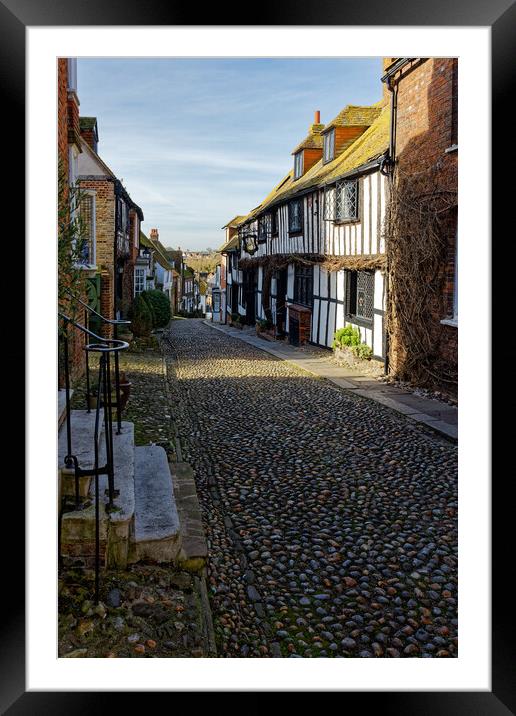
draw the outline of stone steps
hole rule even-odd
[[[171,475],[165,450],[158,446],[140,446],[135,448],[135,515],[133,540],[134,550],[134,561],[149,560],[156,562],[175,562],[181,547],[180,528]]]
[[[72,438],[72,454],[76,456],[80,467],[84,469],[93,469],[94,463],[93,442],[96,416],[94,410],[89,413],[85,410],[71,410]],[[64,460],[67,454],[66,403],[64,403],[61,421],[58,434],[58,465],[60,485],[60,494],[71,497],[75,495],[75,478],[74,469],[66,467]],[[91,477],[79,477],[79,494],[82,499],[88,496],[91,483]],[[100,418],[99,465],[105,461],[105,449],[103,437],[103,416],[101,412]]]
[[[134,423],[123,421],[120,435],[116,435],[116,425],[113,431],[113,447],[115,487],[119,494],[114,501],[114,511],[106,512],[108,479],[106,474],[99,476],[100,508],[99,512],[101,565],[110,568],[125,568],[128,563],[143,561],[166,563],[178,563],[182,545],[182,537],[172,477],[165,449],[158,446],[134,446]],[[92,567],[95,554],[95,478],[80,478],[80,495],[84,500],[83,509],[64,512],[61,519],[61,553],[64,559],[78,560]],[[75,410],[71,414],[73,439],[72,450],[82,468],[93,468],[93,441],[95,412]],[[65,425],[60,427],[59,434],[59,476],[63,494],[73,496],[75,492],[74,472],[63,465],[67,450]],[[98,463],[103,467],[106,459],[105,434],[102,428]]]

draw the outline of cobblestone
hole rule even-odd
[[[173,418],[178,431],[184,460],[193,465],[209,544],[209,585],[220,656],[277,657],[457,657],[457,448],[419,432],[404,418],[379,404],[356,397],[242,342],[207,327],[200,320],[174,321],[164,340]],[[253,577],[251,590],[248,569],[251,564]]]

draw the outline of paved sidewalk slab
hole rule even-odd
[[[383,384],[357,372],[336,364],[330,359],[314,357],[293,346],[284,343],[278,344],[262,339],[255,334],[223,324],[214,324],[205,320],[206,325],[288,362],[318,377],[324,378],[341,388],[384,405],[404,415],[409,419],[425,425],[437,433],[454,442],[458,440],[458,409],[436,400],[416,395],[405,389]]]

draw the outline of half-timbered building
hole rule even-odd
[[[294,160],[292,169],[273,189],[263,202],[238,224],[239,247],[236,253],[238,257],[240,302],[239,311],[249,324],[258,319],[267,319],[275,326],[276,336],[286,335],[292,344],[307,342],[331,348],[335,330],[350,324],[359,329],[362,342],[368,345],[377,359],[385,359],[384,316],[386,299],[385,246],[382,229],[387,203],[387,181],[383,172],[389,144],[389,112],[383,101],[373,106],[347,106],[326,126],[321,124],[318,112],[306,138],[293,151]]]

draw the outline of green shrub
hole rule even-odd
[[[271,321],[267,319],[257,319],[256,323],[261,330],[268,330],[272,328],[272,321]]]
[[[167,326],[171,319],[171,315],[170,302],[167,294],[159,290],[155,289],[142,292],[141,295],[149,305],[153,314],[153,328],[159,328]]]
[[[351,347],[352,352],[360,359],[369,360],[371,359],[373,352],[371,348],[365,343],[360,343],[362,344],[356,345]]]
[[[231,320],[233,323],[237,323],[240,322],[240,315],[237,313],[232,313],[231,316]]]
[[[147,301],[140,295],[135,296],[129,312],[129,317],[131,321],[131,329],[135,337],[145,337],[149,336],[153,327],[153,317]]]
[[[335,331],[334,338],[332,345],[333,348],[339,348],[345,346],[351,347],[360,345],[360,330],[349,325]]]

